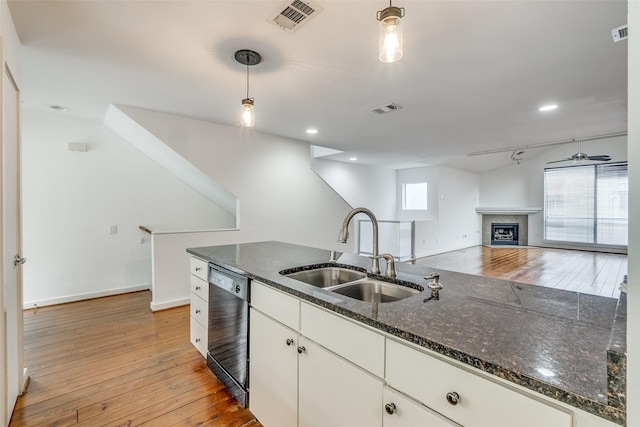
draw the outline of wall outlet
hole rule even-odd
[[[110,235],[114,235],[118,233],[118,229],[117,225],[114,224],[109,226],[109,233]]]

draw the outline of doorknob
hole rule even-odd
[[[27,260],[26,258],[22,258],[19,254],[15,254],[13,261],[15,267],[16,266],[19,264],[24,264]]]

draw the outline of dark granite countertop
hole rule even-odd
[[[278,242],[258,242],[245,244],[190,248],[187,252],[381,330],[446,356],[624,426],[626,417],[624,409],[608,404],[608,351],[616,317],[617,299],[596,296],[526,284],[400,263],[396,263],[397,279],[411,282],[425,287],[428,282],[424,277],[433,272],[439,273],[442,286],[439,300],[427,300],[429,289],[418,295],[399,301],[375,305],[339,295],[283,276],[279,271],[315,264],[328,264],[330,251]],[[340,254],[337,263],[371,269],[371,259],[350,254]],[[384,260],[380,268],[384,271]]]

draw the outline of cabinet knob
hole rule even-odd
[[[450,392],[446,394],[446,399],[449,404],[453,406],[457,405],[459,403],[460,397],[458,393],[456,392]]]
[[[200,286],[196,286],[195,289],[197,291],[198,291],[202,288]]]
[[[393,403],[389,403],[385,405],[385,410],[389,415],[393,415],[396,411],[396,405]]]
[[[196,309],[195,312],[197,314],[199,314],[201,311],[202,310]]]
[[[242,288],[238,285],[236,285],[235,290],[236,293],[240,293],[241,289]]]
[[[287,346],[291,346],[294,342],[294,340],[290,338],[286,340],[286,344]]]
[[[297,348],[297,352],[300,354],[304,353],[305,351],[306,353],[306,348],[304,346],[300,346]]]
[[[195,267],[195,271],[197,272],[201,270],[201,268],[199,267]]]
[[[200,342],[200,340],[201,339],[197,338],[195,340],[196,343]]]

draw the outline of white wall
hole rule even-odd
[[[577,144],[567,144],[548,149],[529,150],[524,154],[524,159],[521,163],[502,168],[480,175],[480,207],[502,207],[511,208],[534,207],[544,208],[544,184],[543,175],[545,167],[564,166],[569,166],[572,162],[558,163],[548,165],[546,162],[568,157],[578,151]],[[612,157],[612,161],[627,161],[627,137],[618,137],[582,143],[582,151],[588,154],[607,154]],[[529,226],[528,235],[530,246],[543,245],[543,213],[529,215]]]
[[[261,133],[252,130],[230,127],[129,107],[119,106],[125,113],[236,196],[240,202],[238,231],[179,234],[154,234],[154,283],[152,309],[159,309],[186,302],[189,294],[188,279],[188,259],[185,249],[191,247],[253,241],[277,240],[310,246],[354,252],[354,238],[346,246],[337,242],[339,228],[350,207],[311,170],[309,163],[309,144]]]
[[[481,216],[474,210],[478,206],[479,194],[479,178],[477,174],[446,167],[438,167],[438,220],[416,221],[416,257],[421,257],[463,248],[479,245],[481,241],[480,229],[481,225]]]
[[[24,266],[24,303],[26,307],[61,302],[122,291],[151,287],[151,263],[150,236],[138,229],[141,224],[154,230],[231,228],[235,226],[234,218],[193,190],[100,124],[58,113],[38,112],[23,108],[23,204],[24,254],[29,260]],[[72,152],[67,149],[67,142],[82,142],[88,145],[88,152]],[[109,225],[117,225],[118,234],[109,235]]]
[[[627,374],[627,426],[640,426],[640,335],[637,331],[640,326],[640,222],[637,214],[640,210],[640,76],[640,38],[632,35],[628,40],[629,67],[628,72],[629,79],[628,88],[628,133],[629,179],[630,183],[629,210],[634,214],[630,216],[630,223],[628,253],[629,276],[628,310],[627,342],[628,346]],[[629,2],[629,15],[628,24],[632,33],[640,34],[640,1],[634,0]]]
[[[396,174],[396,185],[397,189],[396,208],[396,218],[399,220],[437,220],[439,216],[439,174],[440,168],[436,167],[422,167],[418,168],[413,168],[398,170]],[[422,182],[427,182],[427,203],[428,209],[425,211],[406,211],[402,210],[402,185],[408,183],[419,183]]]
[[[396,170],[342,162],[319,158],[315,158],[311,160],[312,169],[352,207],[365,207],[372,211],[378,220],[396,220],[397,193],[396,184]]]
[[[480,244],[480,225],[481,217],[475,211],[479,198],[479,178],[477,174],[442,166],[391,170],[378,167],[372,167],[323,159],[314,159],[312,163],[314,168],[319,175],[353,206],[362,206],[370,208],[379,220],[415,220],[415,256],[421,257]],[[425,212],[401,211],[401,184],[407,182],[424,182],[428,182],[428,203],[429,209]],[[371,244],[365,235],[363,249],[368,251]],[[385,245],[381,239],[381,251]]]

